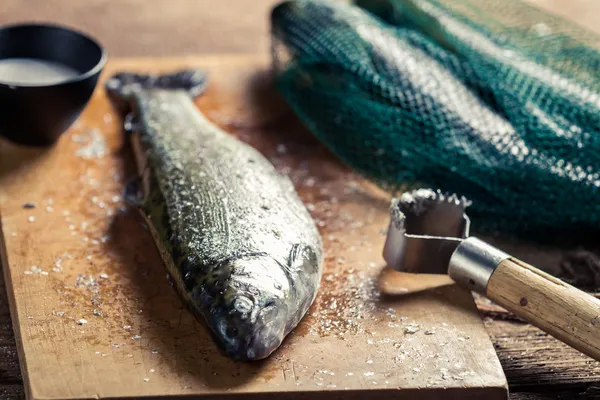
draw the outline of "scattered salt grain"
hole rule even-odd
[[[63,270],[62,263],[62,258],[58,257],[55,262],[54,266],[51,268],[53,272],[60,272]]]
[[[102,273],[98,276],[102,279],[109,279],[109,278],[108,274],[104,273]]]
[[[95,309],[94,309],[92,313],[93,313],[94,316],[102,316],[102,314],[99,310]]]
[[[442,375],[441,374],[441,379],[446,380],[449,378],[448,373],[448,369],[446,368],[441,368],[440,371]]]
[[[131,329],[131,326],[129,325],[125,325],[121,327],[123,328],[121,329],[127,330]]]
[[[435,333],[435,331],[433,330],[428,330],[423,333],[426,335],[434,335]]]
[[[54,313],[56,314],[54,315],[61,317],[65,315],[65,312],[59,311],[58,311]]]
[[[73,140],[84,145],[77,150],[75,154],[79,157],[85,159],[93,159],[102,158],[107,152],[107,147],[105,139],[98,129],[92,129],[87,131],[82,135],[73,135]]]
[[[155,371],[155,369],[150,369],[149,371],[150,373],[154,373]]]
[[[420,368],[415,367],[414,369],[413,367],[413,371],[416,372],[420,372]]]
[[[98,285],[97,281],[93,276],[89,275],[81,275],[81,274],[77,276],[75,285],[77,286],[75,287],[85,287],[87,288],[95,294],[98,290]]]
[[[31,267],[29,271],[24,271],[24,274],[29,275],[35,274],[40,275],[48,275],[48,272],[43,270],[37,266],[35,266],[35,265]]]
[[[409,324],[405,329],[405,334],[413,334],[419,331],[419,328],[417,324]]]
[[[367,360],[367,362],[365,363],[369,364],[373,364],[373,360]]]
[[[363,374],[363,375],[367,377],[369,376],[373,376],[374,374],[374,372],[368,371]]]
[[[144,378],[143,381],[145,382],[149,382],[149,378]]]
[[[355,374],[351,372],[349,372],[345,374],[347,375],[345,376],[352,376]]]
[[[136,335],[132,336],[133,341],[134,340],[138,340],[141,339],[141,336],[139,335]]]
[[[35,216],[29,216],[28,218],[28,222],[32,223],[35,222],[36,218]]]
[[[82,318],[83,319],[79,319],[77,322],[78,325],[84,325],[88,323],[88,321],[87,320]]]

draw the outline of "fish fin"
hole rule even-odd
[[[192,97],[196,97],[202,94],[207,86],[207,77],[206,73],[198,69],[187,69],[165,74],[141,74],[126,72],[117,73],[110,78],[105,84],[105,88],[109,96],[119,105],[125,108],[131,96],[138,91],[152,89],[175,90],[182,90],[188,93]]]
[[[288,265],[292,271],[299,270],[307,270],[305,271],[315,272],[318,266],[318,256],[312,247],[304,244],[295,244],[292,248],[289,256]],[[314,271],[313,271],[306,266],[313,266]]]

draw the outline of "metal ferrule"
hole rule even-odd
[[[469,237],[462,242],[456,249],[450,259],[448,273],[451,278],[460,285],[479,293],[485,295],[488,283],[491,276],[499,264],[511,256],[494,247],[474,237]]]

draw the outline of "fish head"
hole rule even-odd
[[[201,296],[204,307],[208,308],[208,321],[214,334],[223,345],[226,353],[233,357],[244,360],[256,360],[265,358],[278,348],[288,331],[289,312],[295,312],[289,308],[290,282],[286,268],[272,257],[265,255],[248,255],[221,262],[212,274],[217,280],[206,286]]]

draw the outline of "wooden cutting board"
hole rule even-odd
[[[235,136],[256,146],[283,173],[290,175],[321,229],[326,253],[326,263],[319,295],[308,315],[274,355],[264,362],[238,363],[220,355],[208,335],[183,307],[165,277],[165,271],[149,235],[134,210],[125,206],[121,194],[125,183],[134,176],[132,157],[121,129],[120,117],[115,113],[100,86],[80,119],[51,150],[28,149],[0,142],[0,193],[1,227],[4,234],[2,257],[26,391],[30,399],[75,399],[204,395],[208,398],[231,398],[241,394],[251,398],[319,399],[406,398],[507,398],[506,379],[470,294],[454,285],[447,277],[400,274],[386,269],[381,254],[388,217],[388,198],[339,164],[301,125],[270,85],[267,60],[249,56],[217,56],[200,58],[111,60],[103,77],[117,70],[161,71],[188,66],[204,67],[212,77],[209,91],[196,104],[212,120]]]

